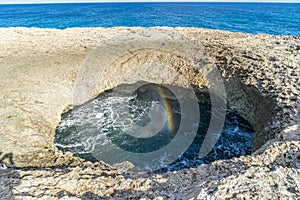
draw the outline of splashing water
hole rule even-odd
[[[154,84],[145,89],[129,94],[123,91],[107,91],[101,94],[96,98],[62,115],[62,120],[56,129],[55,144],[58,148],[64,152],[69,151],[75,155],[89,161],[95,162],[102,158],[113,156],[118,157],[114,150],[118,148],[135,153],[145,153],[155,151],[169,144],[175,136],[181,121],[181,109],[180,104],[176,98],[172,98],[165,93],[172,94],[167,88]],[[224,126],[221,136],[216,144],[209,154],[203,158],[199,158],[198,154],[210,122],[210,103],[206,101],[199,101],[200,117],[197,134],[189,148],[182,155],[178,155],[177,160],[171,164],[164,165],[168,152],[165,153],[152,162],[161,162],[163,167],[157,172],[166,172],[191,167],[196,167],[203,163],[209,163],[215,160],[222,159],[226,159],[251,154],[253,129],[250,124],[235,111],[228,109]],[[120,162],[127,159],[123,157],[120,157]]]

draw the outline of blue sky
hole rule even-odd
[[[0,4],[6,4],[25,3],[63,3],[82,2],[150,2],[169,1],[173,1],[171,0],[0,0]],[[224,1],[220,0],[177,0],[175,1],[192,2],[213,2],[217,1],[222,2],[287,2],[285,3],[291,2],[295,2],[300,3],[300,0],[222,0]]]

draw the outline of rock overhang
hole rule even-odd
[[[12,153],[15,164],[21,167],[37,166],[38,167],[63,165],[72,166],[89,165],[67,153],[63,154],[56,149],[53,143],[55,128],[65,107],[72,104],[74,80],[84,59],[96,45],[99,40],[110,38],[112,34],[116,34],[120,31],[138,31],[143,28],[85,29],[86,33],[75,45],[76,30],[69,29],[63,31],[21,28],[20,30],[8,29],[0,31],[7,36],[7,49],[3,49],[4,58],[1,58],[3,94],[1,99],[3,107],[1,119],[4,123],[1,132],[3,154]],[[248,119],[256,129],[258,141],[257,146],[258,150],[251,156],[230,161],[236,163],[237,170],[244,170],[244,164],[251,167],[273,165],[280,171],[284,169],[290,174],[290,169],[281,167],[297,166],[297,152],[299,152],[299,65],[299,50],[292,48],[294,44],[299,43],[299,38],[289,36],[255,35],[200,29],[190,29],[178,28],[174,30],[203,43],[204,47],[209,53],[224,79],[229,106],[237,110]],[[32,48],[30,34],[36,31],[44,33],[34,39],[36,47]],[[94,42],[87,49],[83,47],[90,38]],[[50,50],[45,51],[40,49],[46,41]],[[191,173],[202,173],[191,169]],[[11,46],[14,40],[19,42]],[[12,55],[13,51],[20,52]],[[226,161],[222,164],[226,168]],[[44,39],[47,34],[47,41]],[[234,171],[234,168],[227,168]],[[260,105],[255,109],[255,105]],[[5,162],[10,162],[6,158]]]

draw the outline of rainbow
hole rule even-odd
[[[173,115],[173,114],[172,110],[168,101],[164,96],[166,96],[164,90],[162,86],[157,85],[158,93],[160,97],[162,104],[163,102],[163,107],[165,108],[164,110],[165,116],[167,120],[167,125],[169,130],[172,132],[175,130]]]

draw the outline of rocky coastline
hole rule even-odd
[[[99,43],[110,38],[117,33],[142,33],[144,28],[117,27],[108,29],[102,28],[73,28],[64,30],[28,28],[0,28],[0,120],[2,125],[0,129],[0,170],[0,199],[100,199],[105,198],[122,199],[126,198],[139,199],[207,199],[280,199],[284,198],[297,199],[300,195],[300,38],[292,36],[280,36],[261,34],[234,33],[225,31],[191,28],[179,28],[157,27],[152,29],[167,29],[183,35],[201,43],[221,73],[226,90],[228,106],[242,114],[253,126],[256,132],[253,140],[254,148],[252,155],[226,160],[220,160],[208,165],[204,164],[198,167],[164,174],[154,174],[134,172],[130,163],[124,163],[111,166],[102,162],[95,163],[87,162],[68,153],[64,154],[56,148],[53,142],[56,128],[61,118],[61,114],[72,106],[75,79],[85,59]],[[138,60],[149,59],[147,52],[142,52]],[[125,58],[119,61],[125,63]]]

